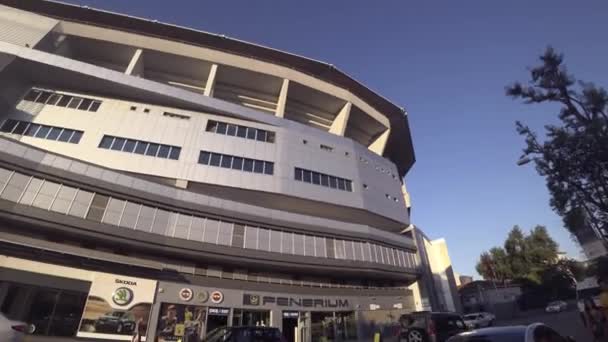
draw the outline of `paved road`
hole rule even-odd
[[[569,309],[568,311],[557,313],[552,313],[548,314],[543,311],[539,311],[525,317],[523,317],[507,320],[509,321],[504,320],[496,322],[496,325],[502,326],[507,325],[516,325],[529,324],[539,322],[546,324],[565,336],[571,336],[578,342],[583,342],[592,341],[592,338],[589,332],[584,326],[581,320],[579,313],[576,309]]]

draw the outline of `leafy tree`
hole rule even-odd
[[[518,133],[524,137],[526,143],[520,164],[534,161],[538,173],[545,178],[551,197],[550,205],[563,219],[567,229],[574,233],[581,223],[581,211],[583,221],[588,223],[598,231],[607,228],[608,216],[608,94],[606,90],[591,83],[579,82],[568,73],[563,63],[563,55],[556,53],[550,46],[540,58],[541,65],[530,69],[531,80],[527,86],[518,82],[507,87],[507,95],[529,104],[540,103],[554,103],[560,106],[559,116],[561,125],[545,125],[546,139],[541,140],[535,132],[520,122],[515,123]]]
[[[535,284],[539,284],[543,281],[542,273],[549,267],[558,263],[558,245],[549,235],[545,227],[541,226],[536,226],[526,235],[518,226],[514,226],[508,235],[504,243],[504,248],[498,247],[491,248],[488,252],[483,252],[476,266],[478,273],[484,277],[484,279],[504,282],[517,279],[526,279]]]

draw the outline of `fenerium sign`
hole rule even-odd
[[[272,305],[296,308],[294,307],[309,308],[345,308],[349,307],[349,303],[347,299],[331,299],[309,298],[278,297],[272,296],[266,296],[251,294],[243,294],[243,305],[250,305],[254,306],[265,305]]]

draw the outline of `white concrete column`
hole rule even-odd
[[[344,136],[345,132],[348,122],[352,105],[350,102],[347,102],[336,117],[333,122],[329,129],[329,133],[335,134],[340,136]]]
[[[124,74],[143,77],[144,73],[143,49],[137,49],[134,54]]]
[[[218,65],[214,63],[211,67],[204,91],[204,95],[207,96],[212,97],[217,73]]]
[[[283,81],[280,92],[275,113],[276,116],[279,117],[284,118],[288,91],[289,84],[289,80],[287,79],[283,79]]]
[[[390,134],[390,129],[388,129],[378,137],[368,148],[370,150],[374,152],[379,155],[382,155],[383,153]]]

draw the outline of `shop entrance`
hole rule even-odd
[[[282,333],[285,338],[286,342],[295,342],[296,330],[298,326],[299,316],[299,312],[289,311],[283,311],[282,316]]]
[[[230,310],[229,308],[208,308],[207,325],[207,334],[208,334],[217,328],[224,327],[228,326],[228,318]]]

